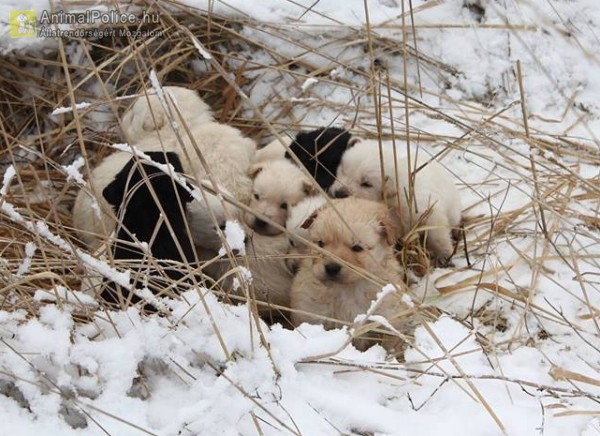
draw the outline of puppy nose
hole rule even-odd
[[[325,270],[328,276],[333,277],[337,276],[339,273],[341,269],[341,265],[340,265],[336,263],[329,263],[325,265]]]
[[[239,253],[239,249],[235,248],[231,250],[232,254],[235,256],[237,256]]]
[[[335,198],[345,198],[349,196],[349,194],[348,190],[341,188],[342,189],[337,189],[334,193]]]
[[[259,218],[255,218],[254,225],[257,228],[264,228],[267,226],[267,222]]]

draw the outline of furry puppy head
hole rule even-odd
[[[157,94],[152,91],[145,95],[139,96],[128,110],[123,115],[121,127],[126,140],[133,145],[143,137],[161,130],[171,128],[171,119],[163,107]],[[212,122],[213,116],[210,107],[201,99],[195,91],[186,88],[175,86],[164,86],[163,90],[170,114],[180,126],[184,124],[190,126],[201,123]]]
[[[352,136],[346,131],[339,128],[321,128],[313,131],[298,133],[295,139],[290,146],[290,150],[296,155],[303,165],[323,189],[327,190],[335,180],[336,170],[345,151],[348,146]],[[285,153],[286,158],[291,159],[289,152]]]
[[[389,262],[395,262],[393,248],[396,238],[394,227],[386,207],[382,204],[362,199],[349,198],[340,200],[333,200],[331,205],[318,210],[304,223],[303,227],[309,230],[309,239],[320,247],[360,270],[361,269],[374,273],[384,270]],[[318,253],[312,260],[312,271],[317,279],[325,283],[336,283],[350,284],[355,283],[363,279],[361,275],[334,259]],[[341,221],[340,215],[346,222]]]
[[[300,169],[285,159],[258,163],[250,167],[249,175],[253,180],[253,197],[249,205],[252,211],[264,216],[285,228],[289,210],[306,197],[315,193],[315,187],[312,181],[308,179]],[[247,225],[260,234],[267,235],[276,235],[283,232],[258,216],[247,212],[245,219]]]
[[[133,241],[133,234],[138,241],[151,242],[153,238],[157,243],[151,246],[156,257],[163,259],[181,260],[181,256],[165,222],[160,219],[164,213],[169,221],[177,239],[181,245],[185,259],[192,261],[193,257],[191,243],[184,231],[185,207],[193,199],[187,190],[173,180],[171,176],[155,166],[141,162],[133,156],[103,191],[103,196],[118,214],[120,225],[117,234],[119,241],[116,245],[114,256],[118,258],[136,258],[143,255],[125,246],[122,242]],[[146,154],[156,163],[169,163],[177,173],[182,171],[181,162],[175,153],[150,152]],[[181,207],[177,199],[181,200]]]
[[[379,150],[379,144],[374,141],[356,141],[351,143],[349,147],[342,157],[336,173],[336,179],[329,189],[330,194],[337,198],[344,198],[352,195],[357,197],[376,201],[381,200],[382,190],[382,181]],[[384,182],[387,183],[390,179],[388,175],[384,175]],[[390,159],[388,155],[384,155],[384,161]]]

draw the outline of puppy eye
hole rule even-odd
[[[283,202],[285,203],[281,203],[280,206],[281,209],[286,210],[288,209],[288,205],[287,202]]]
[[[356,244],[351,247],[352,251],[357,252],[361,252],[365,249],[360,245]]]
[[[226,226],[227,225],[223,224],[219,226],[219,228],[221,231],[225,231],[226,227]]]
[[[254,199],[259,200],[260,200],[260,195],[258,193],[254,193],[254,195],[253,193]]]
[[[321,248],[325,247],[324,246],[324,245],[323,241],[319,240],[318,242],[317,240],[317,245]]]
[[[364,182],[361,182],[360,186],[366,188],[370,188],[374,186],[369,182],[367,181],[362,181]]]

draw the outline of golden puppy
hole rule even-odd
[[[250,167],[248,174],[253,180],[253,197],[250,202],[249,206],[257,215],[250,213],[245,214],[245,223],[255,231],[263,235],[278,235],[283,232],[259,216],[263,216],[285,228],[289,210],[306,197],[315,193],[316,189],[312,181],[296,166],[289,161],[284,159],[271,161],[258,163]]]
[[[305,224],[309,231],[309,237],[312,242],[341,260],[313,251],[312,261],[302,262],[299,270],[293,281],[290,298],[291,309],[308,313],[291,312],[292,325],[297,326],[303,322],[322,323],[328,329],[340,326],[333,321],[317,319],[309,314],[314,314],[351,323],[360,315],[366,313],[382,287],[360,273],[367,272],[388,283],[394,284],[400,289],[404,289],[402,282],[404,272],[395,257],[393,247],[396,240],[395,228],[384,205],[363,199],[350,198],[332,201],[332,206],[326,206],[315,213]],[[393,292],[382,300],[375,314],[387,316],[400,313],[408,308],[398,292]],[[392,323],[398,330],[405,330],[410,321],[404,318],[395,318]],[[355,341],[355,345],[363,349],[369,344],[365,341]]]
[[[398,157],[395,161],[393,148],[383,146],[383,165],[384,183],[382,183],[379,144],[374,141],[357,140],[353,142],[343,156],[336,175],[337,179],[331,187],[330,192],[337,198],[343,198],[351,195],[367,199],[386,202],[395,211],[394,218],[399,231],[399,237],[404,237],[415,225],[428,228],[423,232],[427,248],[437,266],[447,266],[454,251],[454,245],[452,239],[452,231],[460,227],[462,219],[462,209],[460,195],[455,185],[453,175],[438,162],[422,155],[417,159],[413,158],[409,163],[408,159]],[[415,175],[411,182],[411,173]]]

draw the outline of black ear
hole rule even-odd
[[[105,187],[102,194],[106,201],[114,208],[118,209],[123,200],[128,183],[128,177],[134,164],[133,159],[130,159],[127,163],[116,175],[113,181]]]

